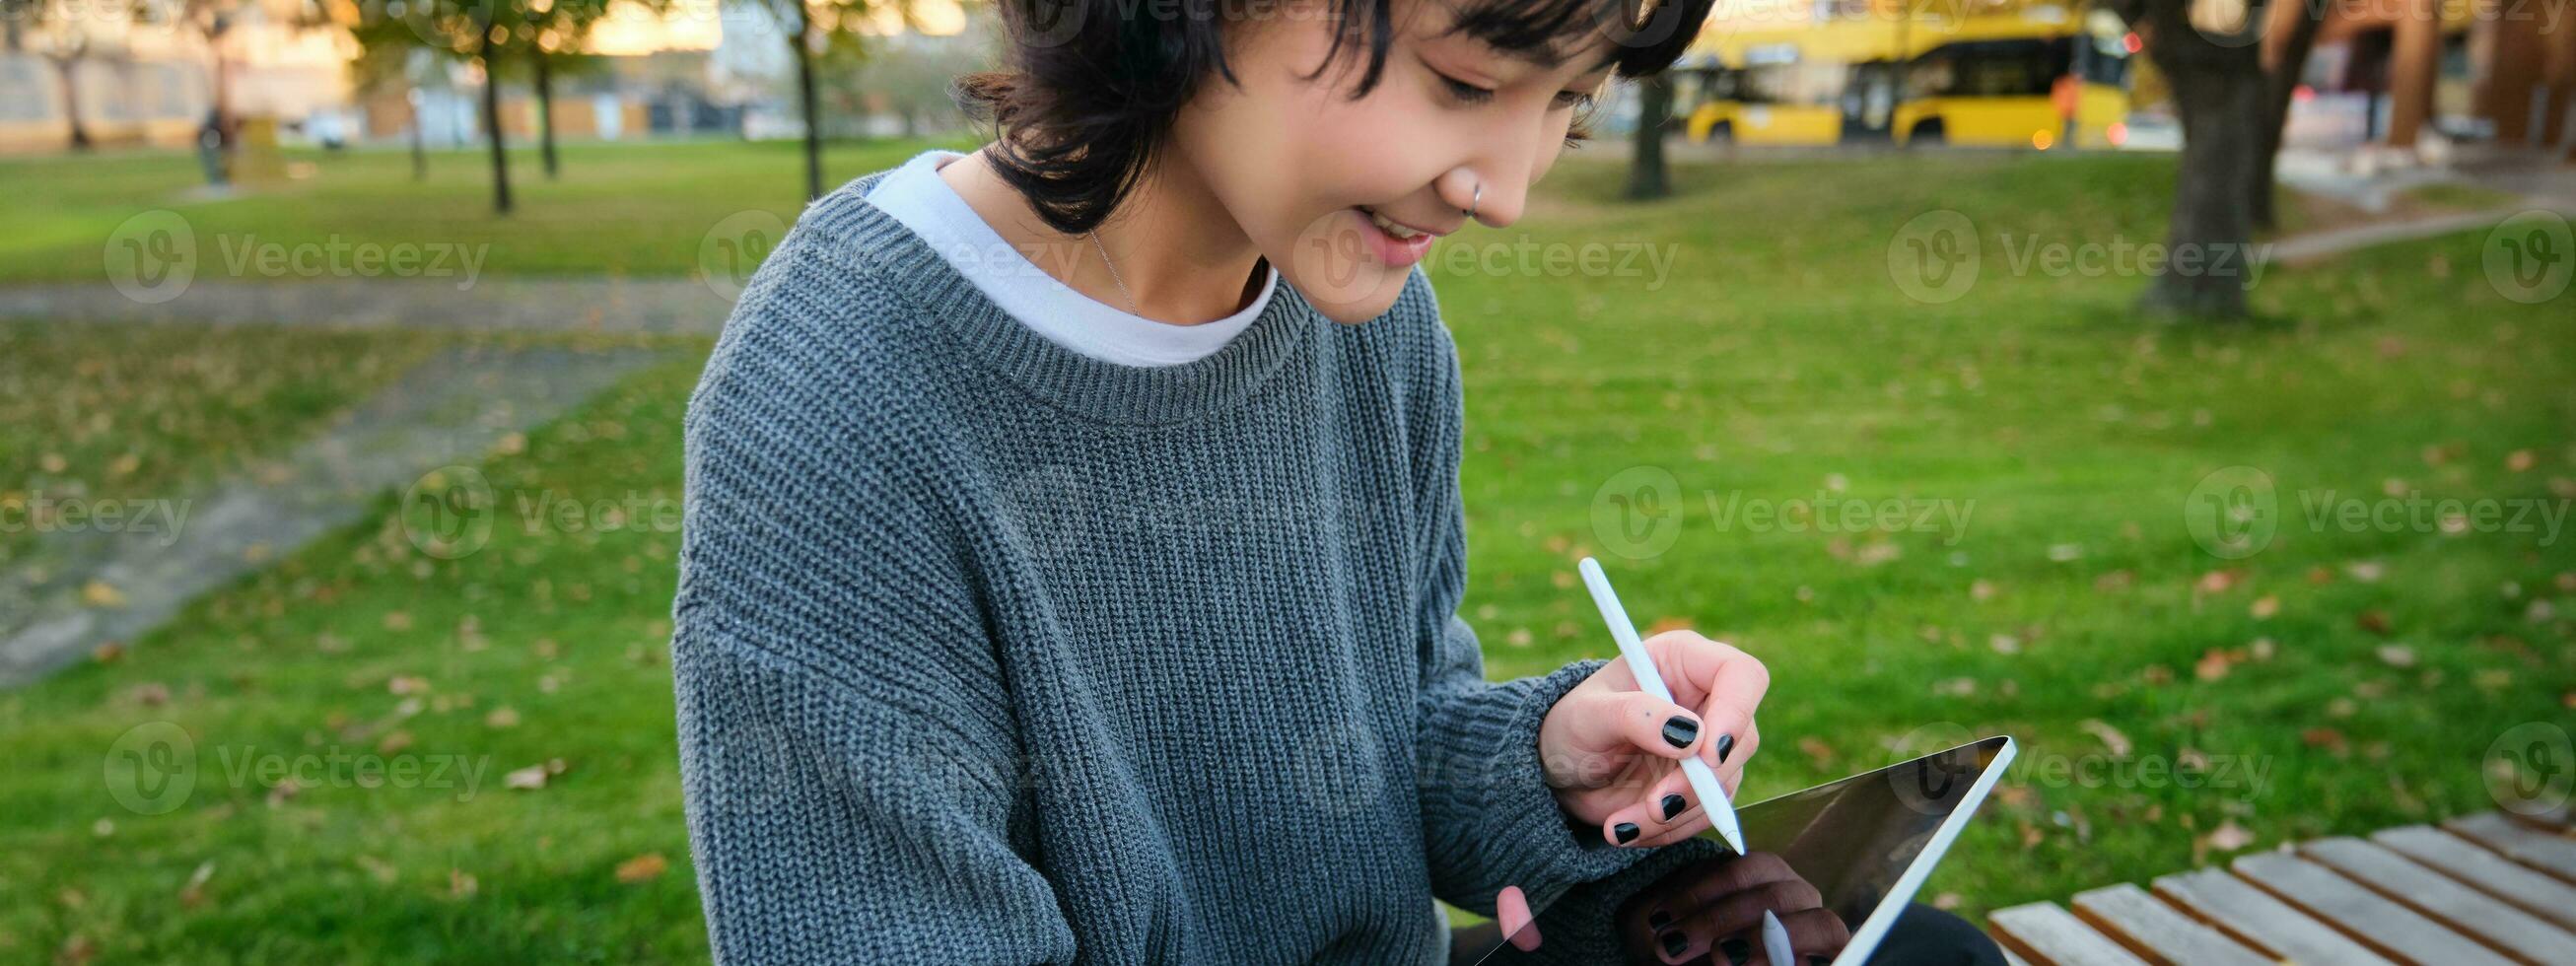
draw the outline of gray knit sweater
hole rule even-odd
[[[1572,883],[1613,874],[1639,856],[1567,822],[1540,773],[1535,735],[1545,710],[1600,662],[1501,684],[1486,682],[1476,636],[1456,615],[1466,575],[1458,479],[1462,416],[1456,354],[1419,270],[1389,314],[1361,326],[1335,325],[1285,285],[1256,322],[1214,356],[1174,367],[1126,368],[1060,348],[999,311],[930,246],[861,198],[882,174],[858,180],[810,206],[746,288],[686,415],[687,491],[673,662],[691,848],[716,957],[734,963],[1430,963],[1446,953],[1430,898],[1489,913],[1499,888],[1520,884],[1542,906]]]

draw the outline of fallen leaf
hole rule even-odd
[[[615,877],[620,883],[633,884],[644,882],[659,877],[667,870],[668,862],[661,853],[645,853],[620,863],[615,870]]]
[[[1835,754],[1831,746],[1815,736],[1803,736],[1796,743],[1799,750],[1808,757],[1818,770],[1829,770],[1832,766]]]
[[[84,605],[95,608],[121,608],[126,604],[126,598],[122,591],[112,585],[100,580],[91,580],[83,586],[80,596]]]
[[[2384,636],[2389,635],[2391,628],[2390,620],[2384,612],[2376,609],[2362,611],[2356,618],[2356,626],[2375,635]]]
[[[2411,648],[2403,645],[2387,645],[2376,649],[2377,655],[2382,662],[2394,667],[2403,668],[2412,667],[2416,662],[2416,656]]]
[[[99,644],[92,652],[92,659],[97,663],[105,664],[117,662],[123,656],[125,648],[121,644],[113,642]]]
[[[509,728],[516,727],[521,721],[520,715],[514,708],[503,706],[494,709],[486,715],[485,722],[488,727],[495,728]]]
[[[1658,619],[1652,623],[1645,633],[1646,637],[1677,630],[1687,630],[1692,626],[1692,622],[1687,618],[1674,616],[1667,616]]]
[[[524,790],[539,790],[545,787],[548,775],[547,769],[542,763],[511,771],[505,774],[504,783],[506,788]]]
[[[2196,582],[2195,587],[2202,592],[2213,594],[2223,593],[2233,588],[2241,579],[2244,571],[2237,569],[2211,571],[2206,573]]]
[[[210,859],[197,866],[179,893],[179,898],[184,908],[196,908],[204,902],[204,887],[215,870],[215,863]]]
[[[2346,565],[2344,569],[2347,575],[2358,582],[2371,583],[2378,581],[2385,574],[2385,565],[2375,562],[2363,561]]]
[[[2214,648],[2206,651],[2195,665],[2195,676],[2202,681],[2216,681],[2227,676],[2236,660],[2226,650]]]
[[[2316,727],[2303,730],[2300,740],[2309,747],[2322,749],[2339,758],[2349,754],[2349,741],[2339,730],[2325,727]]]
[[[1997,634],[1990,637],[1990,646],[1997,652],[2003,654],[2015,654],[2021,651],[2021,643],[2019,639],[2011,635]]]
[[[2211,849],[2221,852],[2230,852],[2242,849],[2254,843],[2257,839],[2254,834],[2236,823],[2232,818],[2226,820],[2218,827],[2202,838],[2202,842]]]
[[[2530,470],[2535,464],[2535,457],[2532,451],[2527,449],[2510,452],[2506,459],[2506,467],[2509,471],[2518,473]]]
[[[2130,739],[2113,726],[2099,719],[2087,719],[2078,725],[2085,731],[2099,738],[2113,757],[2127,757],[2133,749]]]
[[[2254,601],[2249,608],[2249,613],[2255,620],[2267,620],[2278,614],[2279,609],[2279,602],[2276,595],[2266,595]]]
[[[1999,589],[1992,582],[1984,579],[1978,579],[1971,582],[1970,593],[1972,600],[1979,602],[1983,602],[1991,599],[1997,595]]]
[[[454,898],[470,897],[480,891],[476,877],[459,869],[451,868],[449,880],[449,895]]]

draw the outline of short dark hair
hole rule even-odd
[[[1145,172],[1180,110],[1212,75],[1239,84],[1226,62],[1223,44],[1227,31],[1284,15],[1285,0],[999,0],[1008,45],[1004,69],[961,76],[953,89],[961,106],[996,129],[989,156],[998,174],[1024,196],[1049,225],[1070,235],[1090,231],[1107,218]],[[1454,30],[1512,53],[1560,63],[1565,45],[1607,35],[1612,47],[1603,64],[1625,78],[1649,77],[1669,67],[1696,38],[1714,0],[1661,0],[1642,26],[1633,20],[1641,0],[1429,0],[1451,3],[1458,15]],[[1336,40],[1311,78],[1363,49],[1368,61],[1353,98],[1369,94],[1382,76],[1394,29],[1388,0],[1329,0]]]

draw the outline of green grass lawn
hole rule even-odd
[[[2559,533],[2312,528],[2307,506],[2390,493],[2564,506],[2576,492],[2576,354],[2565,297],[2534,307],[2504,301],[2482,279],[2478,233],[2400,245],[2265,275],[2257,323],[2224,328],[2144,323],[2126,311],[2143,279],[2054,277],[2006,255],[2028,246],[2159,241],[2171,167],[2142,157],[1943,156],[1679,169],[1680,197],[1644,207],[1615,200],[1624,172],[1606,161],[1568,161],[1519,227],[1471,232],[1443,244],[1666,246],[1662,276],[1536,272],[1433,271],[1468,379],[1469,610],[1498,678],[1611,651],[1572,573],[1578,555],[1602,555],[1639,621],[1685,621],[1761,654],[1775,672],[1745,798],[1760,798],[1892,761],[1894,741],[1916,730],[2018,736],[2026,760],[1925,891],[1972,913],[2223,858],[2238,828],[2258,847],[2495,808],[2481,776],[2489,744],[2515,724],[2576,719],[2576,556]],[[0,959],[184,962],[685,960],[704,956],[678,788],[665,654],[677,535],[641,518],[578,531],[520,525],[514,496],[651,505],[680,498],[679,416],[696,364],[686,360],[642,375],[482,467],[505,501],[489,545],[457,561],[416,553],[393,514],[330,538],[207,600],[124,654],[0,698],[11,779],[0,790]],[[1921,304],[1891,282],[1890,246],[1918,215],[1943,208],[1969,219],[1984,251],[1977,283],[1955,302]],[[154,720],[184,727],[200,761],[192,794],[166,815],[128,810],[107,787],[118,736]],[[2219,470],[2272,485],[2278,532],[2258,554],[2224,561],[2199,547],[2185,522],[2194,488]],[[1752,501],[1809,501],[1915,500],[1963,526],[1825,533],[1718,515]],[[1602,493],[1653,474],[1671,473],[1672,544],[1635,560]],[[428,787],[365,787],[322,757],[339,752],[454,764]],[[655,213],[659,227],[619,240],[622,267],[686,265],[700,230]],[[10,336],[64,360],[131,351],[101,330],[53,327]],[[703,167],[635,177],[712,186],[775,157],[692,146]],[[317,755],[310,782],[263,780],[258,761]],[[646,218],[602,182],[593,209]],[[460,181],[443,217],[476,223]],[[503,774],[534,768],[543,788],[505,788]],[[2225,787],[2179,788],[2176,766]],[[553,270],[531,253],[512,270]]]
[[[0,210],[0,281],[106,280],[105,245],[123,223],[144,211],[169,210],[183,217],[197,244],[197,279],[297,280],[331,276],[315,273],[264,274],[251,255],[266,242],[466,246],[482,252],[480,269],[489,275],[688,275],[697,270],[700,240],[726,217],[756,209],[791,221],[804,204],[801,148],[792,142],[695,142],[647,145],[576,143],[563,146],[561,179],[547,181],[533,148],[511,152],[516,211],[505,219],[492,215],[488,158],[480,149],[432,151],[428,180],[416,183],[407,151],[286,152],[290,161],[311,166],[307,176],[215,200],[202,196],[203,180],[193,155],[146,153],[0,159],[0,183],[43,185]],[[827,186],[900,163],[929,146],[968,147],[962,143],[897,139],[831,143],[826,153]]]

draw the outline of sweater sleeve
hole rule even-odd
[[[871,444],[828,404],[800,403],[775,386],[783,373],[725,374],[761,362],[741,347],[721,348],[687,415],[687,495],[673,649],[680,760],[690,842],[714,959],[721,963],[1070,963],[1076,942],[1049,883],[1025,858],[1035,847],[1021,797],[1015,732],[962,563],[919,481],[907,481],[900,448]]]
[[[1420,802],[1435,896],[1487,916],[1501,887],[1519,885],[1535,907],[1544,905],[1569,884],[1606,877],[1635,861],[1644,850],[1616,847],[1604,841],[1598,828],[1574,826],[1546,784],[1536,741],[1541,722],[1556,701],[1605,663],[1602,658],[1574,662],[1546,676],[1487,682],[1477,635],[1458,612],[1466,582],[1466,540],[1458,480],[1463,412],[1455,352],[1444,336],[1423,410],[1413,422],[1424,477],[1416,483],[1425,512],[1425,592],[1418,621],[1423,639],[1424,681],[1419,701]]]

